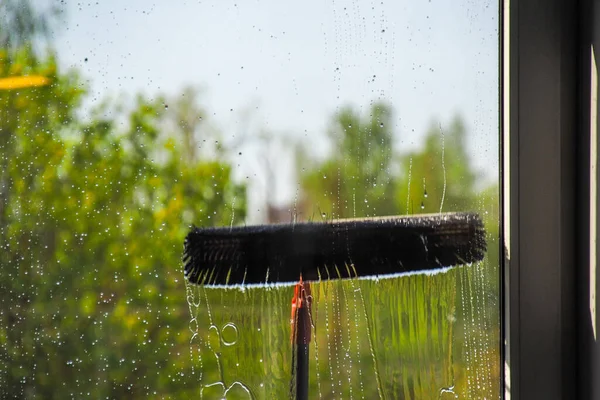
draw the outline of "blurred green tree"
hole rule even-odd
[[[396,214],[398,210],[398,205],[393,196],[395,184],[392,172],[393,150],[392,145],[391,108],[384,103],[376,103],[371,106],[367,117],[363,117],[350,107],[344,108],[334,116],[329,129],[329,136],[333,150],[329,158],[313,167],[306,167],[314,164],[306,152],[298,154],[300,178],[303,195],[303,207],[309,219],[315,216],[331,218],[341,218]]]
[[[466,143],[466,131],[462,119],[457,116],[446,129],[434,125],[426,132],[423,149],[398,155],[393,146],[393,134],[390,121],[392,114],[391,107],[382,103],[376,103],[371,108],[366,119],[350,108],[345,108],[335,115],[329,131],[329,136],[333,150],[328,158],[315,165],[305,150],[299,152],[299,167],[304,209],[309,218],[319,215],[331,218],[342,218],[381,215],[428,213],[434,212],[474,210],[476,205],[478,175],[471,166]]]
[[[180,260],[182,243],[188,224],[227,225],[245,219],[245,188],[232,182],[230,166],[218,161],[193,158],[187,146],[194,145],[184,129],[173,128],[168,132],[160,132],[168,116],[164,99],[149,101],[140,96],[130,111],[122,111],[106,102],[93,111],[88,122],[77,117],[85,91],[76,73],[59,73],[54,56],[39,62],[29,46],[14,52],[0,50],[0,76],[18,75],[25,71],[50,77],[51,86],[0,92],[0,358],[0,393],[7,397],[76,398],[82,397],[141,398],[197,394],[197,378],[190,372],[188,314],[180,305],[185,292]]]
[[[476,210],[476,204],[477,194],[476,185],[480,177],[471,166],[466,140],[466,130],[461,116],[456,116],[446,129],[439,124],[432,123],[425,135],[423,149],[403,154],[400,158],[401,172],[395,196],[402,213],[410,214]]]

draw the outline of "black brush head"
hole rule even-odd
[[[440,214],[341,220],[325,222],[213,228],[192,228],[185,240],[183,258],[185,276],[191,283],[213,285],[264,284],[297,282],[302,277],[305,281],[386,275],[434,269],[478,261],[483,258],[486,248],[484,227],[480,217],[473,213],[448,213]]]

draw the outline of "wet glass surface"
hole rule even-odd
[[[98,2],[6,0],[0,4],[0,389],[1,397],[36,398],[236,398],[287,399],[297,382],[293,365],[299,356],[292,340],[291,311],[294,283],[274,287],[222,289],[188,284],[183,277],[183,241],[192,225],[202,228],[302,222],[329,223],[339,219],[461,212],[477,212],[486,228],[487,251],[484,260],[431,273],[373,280],[359,279],[311,282],[311,333],[308,348],[309,398],[487,399],[500,397],[498,71],[498,2],[343,1],[291,3],[266,0],[180,3],[161,1]]]

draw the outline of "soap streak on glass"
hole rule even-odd
[[[363,279],[325,280],[312,283],[312,337],[309,354],[310,393],[324,399],[372,399],[376,398],[443,399],[458,398],[457,392],[471,398],[492,398],[498,391],[498,381],[493,374],[500,357],[492,322],[486,308],[491,306],[483,295],[489,289],[482,273],[487,260],[470,265],[441,270],[433,274],[418,274],[388,279]],[[188,285],[188,303],[192,312],[190,326],[193,332],[191,353],[200,372],[199,392],[205,398],[232,398],[263,399],[289,397],[289,383],[292,378],[292,344],[290,338],[290,301],[293,293],[290,286],[277,286],[227,289]],[[237,342],[233,343],[223,340],[224,330],[235,326]]]

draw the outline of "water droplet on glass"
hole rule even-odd
[[[238,339],[239,333],[237,328],[235,324],[231,323],[226,323],[223,327],[221,331],[221,338],[223,345],[228,346],[232,346],[236,344]]]
[[[439,393],[440,399],[458,399],[459,397],[454,391],[454,386],[453,386],[446,388],[442,388]]]

